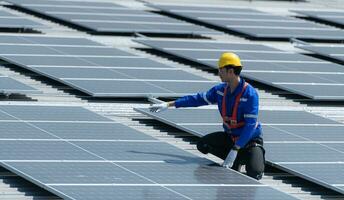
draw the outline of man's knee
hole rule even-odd
[[[248,149],[248,162],[246,163],[246,167],[247,175],[258,180],[259,180],[262,178],[265,168],[265,152],[263,147],[261,146],[255,146]]]

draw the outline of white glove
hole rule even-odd
[[[152,112],[160,112],[168,109],[169,105],[169,104],[165,102],[163,103],[157,104],[153,104],[153,105],[149,107],[149,110]]]
[[[237,150],[231,150],[224,161],[222,165],[222,166],[226,168],[230,168],[232,167],[237,156],[238,152]]]

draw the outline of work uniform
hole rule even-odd
[[[245,82],[243,78],[240,78],[240,82],[232,94],[227,83],[222,83],[215,86],[206,92],[182,97],[175,101],[175,107],[194,107],[211,104],[217,104],[223,120],[223,124],[224,132],[217,132],[209,134],[201,138],[197,145],[198,150],[204,153],[212,153],[224,160],[234,145],[241,147],[237,157],[232,168],[236,170],[242,165],[246,165],[247,176],[248,175],[259,180],[263,174],[265,163],[261,124],[257,121],[258,115],[258,95],[255,89],[249,84]]]

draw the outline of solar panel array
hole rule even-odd
[[[327,22],[340,26],[344,27],[344,12],[342,11],[320,10],[292,10],[292,11],[309,17],[315,19]]]
[[[23,0],[8,0],[7,2],[13,3],[14,5],[46,16],[63,22],[81,27],[92,33],[102,34],[117,33],[148,33],[171,34],[194,34],[198,35],[203,34],[215,34],[219,32],[204,27],[195,25],[171,18],[142,10],[129,8],[116,4],[108,2],[92,2],[88,1],[84,2],[70,1],[65,1]]]
[[[314,182],[342,193],[344,194],[343,186],[344,182],[344,153],[343,149],[344,139],[344,125],[334,121],[303,111],[277,110],[260,110],[259,120],[263,124],[264,144],[266,151],[266,158],[268,162],[292,173]],[[170,125],[200,137],[213,132],[219,131],[223,131],[220,116],[217,109],[171,109],[164,112],[156,113],[149,112],[148,109],[135,109],[138,111]]]
[[[41,93],[40,91],[30,86],[20,82],[7,76],[1,75],[0,73],[0,93],[5,94],[30,94]]]
[[[0,36],[0,58],[9,62],[20,66],[56,80],[88,94],[94,97],[148,97],[152,96],[169,97],[179,96],[206,89],[217,83],[204,78],[187,72],[180,69],[165,65],[143,57],[97,43],[87,39],[79,38],[56,37],[36,36]],[[186,83],[189,87],[184,87]]]
[[[337,61],[344,62],[344,46],[338,45],[327,45],[321,44],[323,45],[299,45],[295,47],[306,50],[314,53],[320,55],[337,60]]]
[[[315,40],[344,40],[344,31],[336,28],[323,25],[296,18],[281,16],[259,11],[255,9],[245,8],[240,8],[204,6],[167,5],[159,4],[149,4],[147,5],[171,14],[179,16],[199,22],[214,26],[223,30],[240,33],[247,37],[257,39],[286,39],[295,38]]]
[[[81,107],[64,106],[14,105],[0,105],[0,121],[1,125],[0,140],[0,161],[1,165],[27,179],[63,198],[68,199],[96,200],[119,199],[198,199],[201,195],[203,199],[227,198],[260,200],[267,199],[295,199],[287,195],[233,171],[216,166],[210,161],[195,156],[126,126],[103,117]]]
[[[20,29],[29,29],[34,30],[37,28],[46,28],[46,26],[42,24],[17,15],[11,13],[1,8],[0,9],[0,29],[9,29],[13,28]]]
[[[65,199],[97,200],[116,199],[233,199],[243,200],[290,199],[294,198],[234,171],[222,168],[206,159],[200,158],[131,128],[80,107],[65,106],[17,105],[0,105],[0,165],[32,182]],[[19,36],[1,35],[0,40],[0,59],[58,81],[94,97],[177,97],[206,90],[218,83],[173,67],[83,38],[40,36]],[[202,41],[150,40],[135,40],[153,48],[206,65],[217,70],[216,62],[223,51],[234,51],[242,58],[245,68],[243,75],[248,78],[318,100],[344,100],[344,94],[344,67],[325,61],[260,45]],[[344,145],[343,124],[302,111],[265,111],[259,113],[264,129],[267,160],[273,165],[344,194]],[[95,34],[133,33],[198,35],[220,33],[214,30],[147,11],[125,7],[118,4],[97,1],[43,0],[7,0],[15,8]],[[296,38],[316,40],[344,40],[343,30],[298,19],[265,13],[254,9],[194,6],[169,6],[148,4],[165,12],[217,27],[230,32],[236,32],[257,39],[281,39]],[[221,119],[216,109],[174,109],[159,113],[151,113],[146,109],[137,109],[138,111],[197,136],[202,136],[208,133],[222,130]],[[0,9],[0,28],[45,28],[43,24],[32,21]],[[36,89],[0,74],[0,93],[38,93]],[[336,51],[336,56],[342,56]]]
[[[242,75],[244,77],[307,97],[316,100],[334,100],[338,101],[344,99],[344,78],[342,74],[344,71],[344,67],[340,65],[308,56],[301,55],[296,53],[288,52],[262,45],[254,44],[230,43],[223,41],[198,41],[178,40],[156,39],[136,39],[135,41],[146,45],[164,52],[209,66],[209,68],[217,70],[217,63],[218,59],[223,52],[229,51],[234,52],[239,55],[244,67]]]

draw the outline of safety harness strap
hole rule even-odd
[[[226,116],[226,98],[228,87],[228,85],[225,87],[222,102],[222,110],[221,114],[223,119],[223,124],[227,126],[229,129],[238,128],[239,128],[245,125],[244,121],[240,122],[237,121],[238,108],[240,101],[242,95],[246,89],[248,85],[249,84],[245,82],[244,86],[243,86],[242,90],[236,97],[234,105],[232,112],[232,116],[230,117]]]

